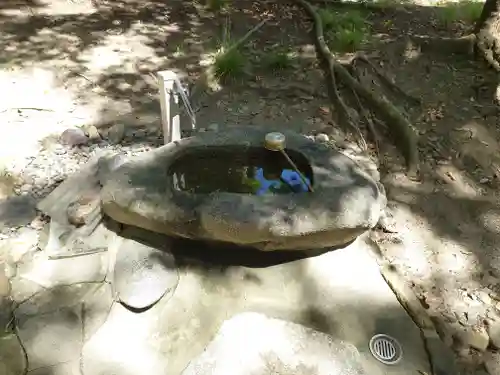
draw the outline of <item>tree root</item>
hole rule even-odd
[[[306,0],[295,0],[306,12],[314,22],[314,36],[317,55],[323,63],[327,84],[332,102],[341,123],[345,123],[356,130],[356,133],[361,134],[358,126],[353,121],[352,110],[343,100],[339,92],[336,78],[353,92],[359,104],[361,113],[365,118],[374,138],[378,139],[378,135],[373,131],[373,123],[361,103],[362,100],[373,113],[386,123],[393,138],[396,146],[405,158],[408,175],[415,176],[418,171],[419,158],[418,151],[418,137],[411,124],[385,96],[373,91],[364,85],[351,74],[349,70],[336,59],[326,43],[321,19],[313,6]],[[393,90],[396,85],[375,68],[375,72],[385,84],[390,86]],[[374,66],[367,58],[360,55],[357,59],[369,64],[373,70]]]
[[[375,73],[386,87],[397,95],[399,95],[406,99],[407,101],[416,105],[421,105],[421,100],[410,95],[403,90],[388,77],[370,61],[366,55],[362,53],[358,53],[351,61],[351,66],[355,67],[358,61],[362,62],[368,65],[372,71],[376,72]]]
[[[378,132],[374,125],[373,121],[370,114],[363,105],[359,97],[356,92],[353,90],[352,91],[358,105],[359,111],[360,111],[362,116],[365,120],[371,134],[372,134],[374,145],[375,143],[375,149],[377,157],[380,157],[380,153],[379,149],[380,139]]]

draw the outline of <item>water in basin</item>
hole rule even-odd
[[[175,189],[195,194],[206,194],[219,191],[224,192],[259,195],[268,194],[281,194],[304,193],[309,191],[308,187],[302,180],[300,176],[281,153],[276,151],[270,151],[262,147],[240,148],[242,147],[206,147],[192,150],[181,156],[171,165],[169,172],[172,177]],[[288,149],[285,151],[311,186],[313,182],[312,169],[305,156],[299,152]]]

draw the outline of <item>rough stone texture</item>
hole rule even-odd
[[[89,126],[85,126],[83,130],[84,130],[86,136],[93,142],[101,140],[101,136],[96,126],[92,125],[87,125]]]
[[[484,328],[480,327],[464,327],[458,323],[450,324],[450,330],[453,331],[453,336],[457,342],[457,344],[460,344],[465,347],[470,347],[475,349],[481,352],[485,351],[488,346],[489,342],[489,338],[488,334]]]
[[[10,292],[11,289],[9,280],[7,276],[6,275],[6,267],[4,263],[0,263],[0,298],[9,296]]]
[[[200,356],[191,362],[181,375],[223,375],[227,374],[242,375],[268,374],[327,375],[365,375],[358,350],[351,344],[341,340],[337,340],[330,336],[303,326],[281,320],[268,318],[264,315],[255,313],[243,313],[225,322],[214,339]]]
[[[74,230],[74,227],[67,224],[64,225],[59,223],[55,220],[51,220],[49,223],[45,223],[42,229],[39,234],[39,240],[38,245],[39,249],[48,253],[53,253],[58,251],[65,246],[65,239],[72,230]]]
[[[436,375],[455,375],[459,373],[458,367],[457,367],[453,351],[447,346],[443,342],[434,329],[425,329],[423,332],[433,372],[432,373]]]
[[[314,175],[314,193],[307,194],[256,196],[225,193],[205,195],[190,195],[175,191],[167,171],[170,164],[183,153],[211,146],[242,146],[261,146],[266,132],[259,129],[233,129],[220,133],[208,132],[170,144],[129,160],[116,171],[105,184],[101,193],[103,211],[116,221],[158,232],[176,236],[229,242],[256,247],[262,250],[291,249],[304,249],[343,245],[350,242],[367,230],[375,226],[386,203],[382,188],[361,167],[348,157],[295,133],[287,133],[287,147],[303,153],[310,161]]]
[[[36,249],[38,242],[38,233],[36,230],[26,227],[19,230],[15,237],[7,238],[0,241],[0,254],[7,255],[8,253],[8,261],[15,263],[19,262],[20,259],[28,253]],[[0,255],[1,260],[2,255]]]
[[[38,209],[47,215],[51,217],[50,232],[42,240],[42,248],[51,253],[57,253],[64,247],[70,248],[74,252],[86,252],[94,249],[86,249],[87,237],[93,235],[102,218],[100,204],[101,179],[105,180],[109,173],[118,167],[123,161],[121,157],[108,151],[101,151],[88,161],[82,169],[68,178],[38,204]]]
[[[29,375],[82,375],[80,369],[80,364],[78,360],[75,360],[68,363],[59,364],[54,366],[43,367],[29,372]]]
[[[18,325],[19,336],[28,354],[30,370],[38,369],[38,373],[43,375],[45,370],[51,373],[72,374],[73,362],[79,359],[83,343],[91,338],[105,322],[109,314],[112,304],[112,293],[109,284],[81,284],[59,287],[48,290],[42,290],[21,304],[15,311],[16,321]]]
[[[364,152],[360,150],[348,148],[349,149],[338,149],[338,151],[345,155],[356,162],[357,164],[361,166],[363,170],[367,172],[375,181],[380,181],[380,173],[378,169],[376,161]],[[384,190],[385,195],[385,190],[383,185],[379,185],[379,188]]]
[[[49,288],[61,285],[67,285],[85,282],[94,282],[103,281],[107,272],[107,259],[104,253],[98,253],[84,256],[53,260],[49,258],[47,254],[43,252],[38,252],[18,266],[18,271],[19,277],[33,281],[46,288]]]
[[[89,138],[85,135],[85,133],[82,129],[76,128],[72,129],[67,129],[61,134],[60,139],[61,143],[70,146],[75,146],[87,144],[89,142]]]
[[[81,253],[97,250],[105,250],[109,243],[113,241],[115,233],[107,229],[100,220],[94,223],[77,228],[75,226],[67,224],[62,224],[52,219],[50,224],[46,225],[40,236],[40,242],[39,247],[44,250],[47,255],[54,257],[67,254],[69,250],[72,254]]]
[[[263,252],[253,249],[246,251],[230,246],[223,250],[214,250],[194,244],[198,252],[204,254],[215,262],[213,266],[193,261],[192,265],[183,266],[181,280],[175,293],[165,307],[162,299],[154,308],[164,306],[156,331],[158,344],[162,352],[168,354],[168,373],[180,374],[191,359],[200,355],[215,336],[223,321],[244,311],[258,312],[279,319],[295,322],[353,344],[362,352],[367,371],[371,375],[392,375],[430,373],[420,337],[420,333],[385,283],[378,270],[375,262],[366,251],[359,239],[347,248],[292,262],[287,260],[296,258],[297,253],[283,253],[281,262],[276,260],[273,267],[216,266],[219,261],[225,263],[229,253],[236,253],[234,264],[239,264],[238,259],[253,257],[261,260],[278,258],[278,252]],[[397,366],[386,366],[376,361],[367,350],[367,344],[372,334],[385,332],[398,339],[405,351],[404,360]],[[184,249],[180,248],[173,253],[181,255]],[[265,334],[263,340],[269,337]]]
[[[113,302],[113,291],[111,285],[108,283],[104,283],[85,296],[83,301],[84,305],[84,316],[82,317],[83,327],[83,338],[85,342],[89,340],[105,322],[110,312]]]
[[[12,299],[4,296],[0,296],[0,336],[6,333],[11,331],[13,303]]]
[[[100,198],[98,194],[90,194],[81,197],[76,201],[71,203],[68,207],[67,212],[68,219],[69,223],[73,225],[78,227],[86,224],[90,224],[94,219],[96,215],[99,215],[100,207]]]
[[[488,352],[490,353],[486,353],[485,360],[485,367],[489,374],[492,375],[500,374],[500,353],[494,353]]]
[[[5,336],[0,335],[0,374],[5,375],[20,375],[24,374],[25,363],[25,359],[23,351],[18,339],[14,334],[10,334]]]
[[[97,176],[98,168],[98,163],[101,157],[107,155],[107,151],[98,153],[92,158],[77,172],[70,176],[55,189],[44,199],[38,203],[37,208],[42,212],[51,217],[51,220],[54,220],[61,224],[68,224],[68,219],[67,214],[69,206],[84,196],[94,195],[99,193],[100,187]]]
[[[188,364],[200,356],[216,335],[224,321],[245,311],[257,312],[278,319],[287,326],[293,322],[300,325],[301,332],[312,332],[306,341],[301,335],[291,339],[284,327],[280,335],[262,323],[233,325],[236,330],[225,335],[235,352],[229,352],[228,366],[237,361],[236,351],[244,362],[257,352],[267,354],[263,360],[259,358],[250,368],[262,366],[267,361],[286,374],[307,375],[308,361],[300,367],[303,352],[315,354],[314,364],[321,363],[316,375],[332,370],[335,363],[346,364],[344,358],[332,363],[330,358],[340,354],[334,351],[342,341],[358,348],[366,371],[371,375],[397,375],[429,372],[419,333],[382,278],[361,237],[348,248],[291,262],[299,253],[283,252],[285,257],[270,267],[249,268],[239,265],[224,267],[226,251],[198,247],[197,243],[189,242],[208,258],[206,262],[188,255],[178,260],[182,278],[171,298],[163,298],[150,308],[139,313],[113,302],[111,283],[88,283],[44,289],[35,283],[16,277],[13,284],[13,294],[30,295],[30,284],[37,291],[14,311],[21,331],[20,336],[34,360],[29,375],[73,375],[73,366],[82,345],[82,374],[87,375],[144,375],[181,374]],[[376,362],[365,349],[371,334],[385,332],[397,338],[404,348],[404,358],[399,365],[389,367]],[[120,232],[131,246],[128,251],[120,241],[114,241],[109,252],[134,252],[137,248],[136,241],[141,242],[146,238],[169,249],[173,254],[186,254],[186,241],[171,241],[165,236],[134,228],[132,232],[128,228]],[[251,257],[276,258],[279,253],[249,249]],[[304,342],[304,349],[292,357],[286,355],[291,345]],[[323,336],[334,338],[332,342],[320,345]],[[19,292],[20,280],[27,282],[26,290]],[[277,366],[290,364],[289,373]],[[250,256],[238,252],[237,259]],[[244,345],[247,350],[240,351],[238,345]]]
[[[107,132],[106,137],[111,143],[116,144],[120,143],[124,138],[126,133],[126,129],[124,125],[122,124],[114,124]]]
[[[6,265],[0,262],[0,336],[2,336],[5,332],[9,330],[9,326],[11,322],[12,314],[12,299],[10,298],[11,286],[10,282],[5,273]]]
[[[126,159],[125,155],[117,154],[112,155],[106,155],[102,157],[98,160],[98,167],[97,176],[101,186],[104,185],[109,178],[111,173],[116,170],[125,163]]]
[[[25,316],[30,317],[39,314],[47,314],[66,308],[71,308],[75,306],[79,306],[87,301],[94,301],[93,297],[96,292],[100,290],[101,286],[99,283],[83,283],[85,284],[80,284],[60,286],[50,289],[43,289],[38,291],[28,299],[20,304],[15,311],[15,315],[18,317]]]
[[[488,332],[490,340],[491,345],[496,348],[500,350],[500,321],[492,321],[488,328]]]
[[[11,295],[12,300],[17,303],[21,303],[37,293],[45,289],[40,285],[33,281],[25,279],[21,277],[15,277],[10,280],[12,288]]]
[[[28,195],[23,195],[21,196],[15,196],[9,197],[0,201],[0,229],[7,227],[14,227],[28,225],[36,216],[36,201]]]
[[[114,268],[113,286],[118,298],[126,305],[138,309],[143,309],[149,307],[155,303],[167,293],[174,292],[180,279],[173,255],[167,252],[156,249],[131,239],[123,239],[118,248],[116,260]]]
[[[18,317],[18,326],[19,336],[22,341],[29,358],[29,369],[32,370],[39,368],[50,366],[78,359],[80,354],[82,341],[82,328],[80,312],[78,308],[73,309],[65,308],[49,314],[27,317],[22,316]]]
[[[168,357],[164,357],[154,342],[158,335],[158,323],[165,306],[157,304],[147,311],[137,314],[131,312],[119,303],[114,303],[106,321],[85,344],[82,351],[83,375],[102,375],[106,374],[121,375],[157,375],[171,373],[168,369]]]

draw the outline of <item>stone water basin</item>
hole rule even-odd
[[[218,132],[200,133],[132,158],[111,174],[104,185],[101,194],[103,212],[117,222],[176,237],[229,243],[254,247],[260,250],[302,250],[342,246],[351,242],[363,233],[375,226],[386,204],[386,199],[381,186],[353,160],[341,153],[294,132],[282,132],[286,137],[286,151],[313,189],[309,190],[280,152],[266,150],[263,146],[267,131],[262,129],[234,128]]]

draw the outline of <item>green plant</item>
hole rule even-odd
[[[368,34],[368,30],[366,18],[364,16],[361,12],[354,10],[353,11],[337,12],[326,9],[321,9],[319,14],[322,21],[325,34],[331,48],[339,51],[348,52],[356,50],[367,40]]]
[[[441,7],[438,11],[438,16],[439,20],[447,26],[448,26],[456,21],[458,17],[457,10],[457,8],[453,5],[448,5]]]
[[[206,0],[206,4],[208,8],[212,11],[220,11],[228,7],[229,5],[229,0]]]
[[[328,9],[318,9],[318,14],[322,22],[322,23],[324,30],[328,30],[335,27],[336,26],[336,22],[338,18],[338,14]]]
[[[222,39],[218,42],[219,47],[214,57],[213,65],[215,78],[221,81],[240,78],[245,75],[247,62],[247,59],[241,51],[239,47],[240,41],[234,41],[231,36],[231,21],[229,17],[227,17],[223,26],[222,35]]]
[[[222,48],[216,55],[214,61],[214,70],[216,78],[220,80],[224,80],[241,78],[245,73],[246,61],[246,57],[237,49],[230,49],[226,51]]]
[[[442,2],[438,11],[437,15],[439,20],[447,26],[456,22],[474,23],[480,17],[484,3],[473,0],[462,0],[457,2]]]
[[[333,47],[339,51],[350,52],[357,50],[362,44],[365,40],[365,33],[359,30],[344,29],[336,31],[329,34],[329,38]]]
[[[269,69],[273,71],[280,71],[288,69],[292,66],[292,59],[290,55],[285,51],[275,51],[264,56],[263,61],[265,66]]]

